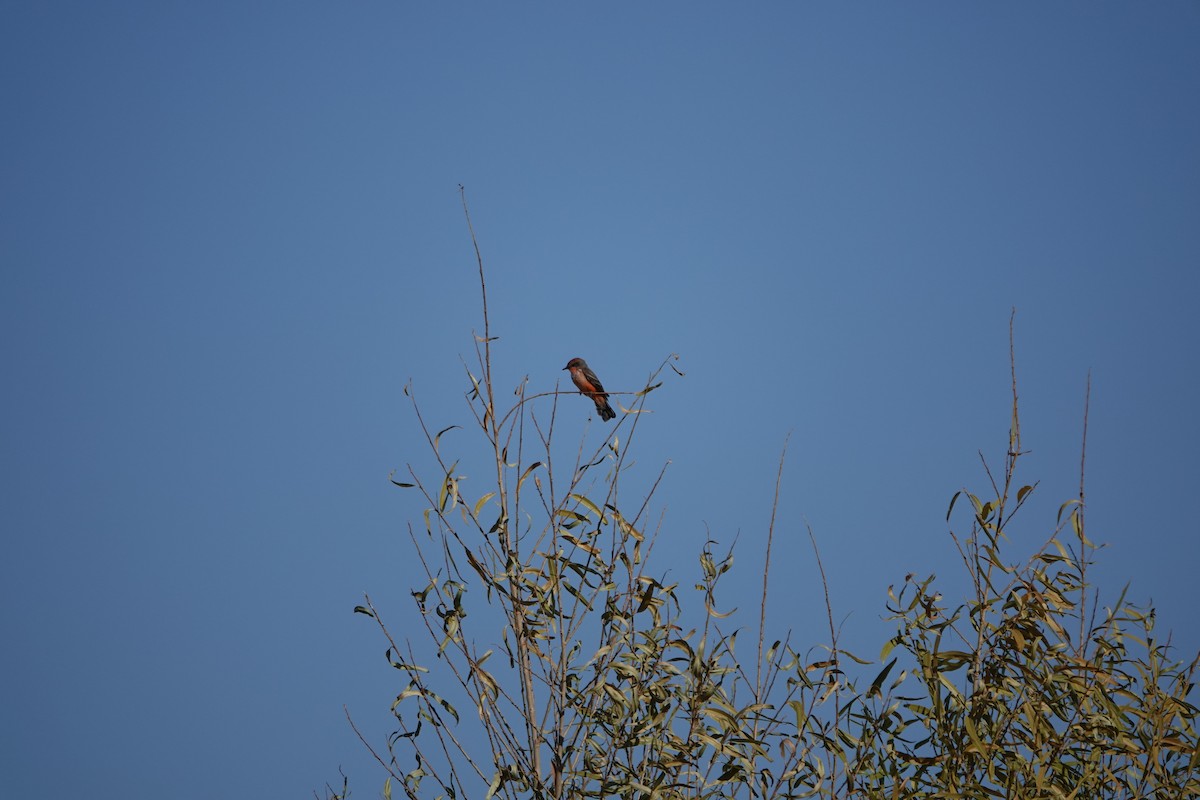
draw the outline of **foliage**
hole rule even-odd
[[[597,449],[562,468],[553,456],[558,391],[530,395],[522,381],[512,408],[500,408],[495,392],[483,265],[476,245],[484,321],[467,398],[489,465],[489,491],[468,495],[458,459],[446,456],[448,428],[433,433],[412,401],[434,466],[392,481],[424,498],[423,523],[409,532],[426,581],[411,593],[422,630],[415,639],[398,639],[369,597],[355,610],[374,618],[388,644],[387,661],[404,677],[391,708],[397,727],[383,748],[363,740],[388,773],[382,794],[422,798],[552,798],[1049,797],[1112,798],[1200,796],[1200,748],[1192,699],[1198,657],[1181,664],[1154,631],[1155,613],[1119,599],[1101,610],[1086,575],[1096,550],[1085,534],[1084,491],[1065,504],[1045,544],[1019,564],[1009,561],[1007,529],[1036,487],[1015,480],[1021,445],[1014,369],[1011,434],[1002,478],[984,495],[956,493],[946,519],[967,522],[949,530],[974,591],[964,604],[946,604],[933,577],[910,576],[887,596],[897,634],[882,647],[879,667],[839,648],[830,612],[830,643],[804,656],[786,636],[770,644],[765,631],[766,577],[756,639],[747,658],[737,652],[738,632],[724,633],[717,589],[734,562],[704,545],[694,596],[649,567],[657,532],[647,521],[657,479],[629,504],[619,490],[648,398],[674,357],[663,362]]]

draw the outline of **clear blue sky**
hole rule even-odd
[[[1091,536],[1108,544],[1095,575],[1109,599],[1127,582],[1187,650],[1200,644],[1196,498],[1200,248],[1200,5],[1193,3],[547,4],[69,2],[6,4],[0,19],[0,349],[4,362],[2,474],[0,793],[14,797],[305,797],[345,767],[359,796],[374,797],[383,779],[343,722],[343,702],[380,734],[399,682],[368,619],[350,612],[368,590],[404,629],[412,576],[405,525],[421,511],[386,475],[424,454],[402,387],[411,379],[434,428],[467,420],[461,364],[479,320],[473,259],[455,187],[465,184],[489,272],[500,385],[552,390],[568,357],[585,356],[611,389],[634,389],[672,351],[687,374],[656,392],[638,444],[643,477],[672,461],[659,497],[672,573],[689,584],[704,531],[741,548],[731,602],[753,597],[779,448],[792,432],[780,517],[775,621],[818,641],[823,610],[802,525],[814,525],[848,640],[877,655],[886,587],[914,571],[961,582],[943,515],[955,490],[986,488],[977,450],[999,463],[1009,422],[1007,318],[1015,305],[1027,478],[1043,482],[1013,537],[1014,555],[1039,542],[1077,489],[1084,383],[1093,374],[1087,469]],[[587,401],[567,398],[559,422],[585,433]]]

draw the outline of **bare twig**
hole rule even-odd
[[[760,615],[757,648],[757,662],[755,682],[755,702],[760,703],[765,702],[763,695],[763,651],[765,635],[765,624],[767,607],[768,587],[775,522],[779,503],[779,495],[784,465],[791,434],[790,431],[785,438],[778,466],[765,551],[760,606]]]
[[[1087,435],[1090,404],[1091,374],[1089,369],[1086,383],[1080,463],[1080,478],[1078,498],[1079,504],[1075,512],[1078,516],[1079,523],[1080,553],[1080,580],[1081,586],[1086,586],[1087,554],[1087,543],[1084,524],[1085,506],[1085,476]],[[1086,643],[1086,614],[1087,599],[1086,592],[1081,590],[1081,605],[1079,615],[1080,630],[1077,646],[1079,654],[1083,653]]]

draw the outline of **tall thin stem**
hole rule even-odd
[[[524,608],[519,570],[520,561],[516,537],[511,526],[513,522],[508,512],[509,504],[505,472],[506,466],[496,409],[492,380],[490,348],[491,337],[484,267],[481,253],[471,220],[465,194],[465,189],[460,183],[459,188],[465,216],[477,260],[481,292],[484,327],[483,344],[483,366],[485,389],[485,419],[486,429],[493,448],[493,459],[496,470],[497,498],[500,508],[499,540],[509,574],[506,583],[513,634],[516,642],[522,694],[523,714],[526,727],[532,773],[528,779],[537,794],[541,794],[543,777],[541,759],[544,740],[537,722],[538,718],[530,649],[525,627]]]

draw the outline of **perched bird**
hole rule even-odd
[[[602,420],[606,421],[615,418],[616,414],[607,402],[608,395],[600,381],[596,375],[582,358],[572,358],[563,369],[569,370],[572,381],[582,394],[586,395],[592,399]]]

